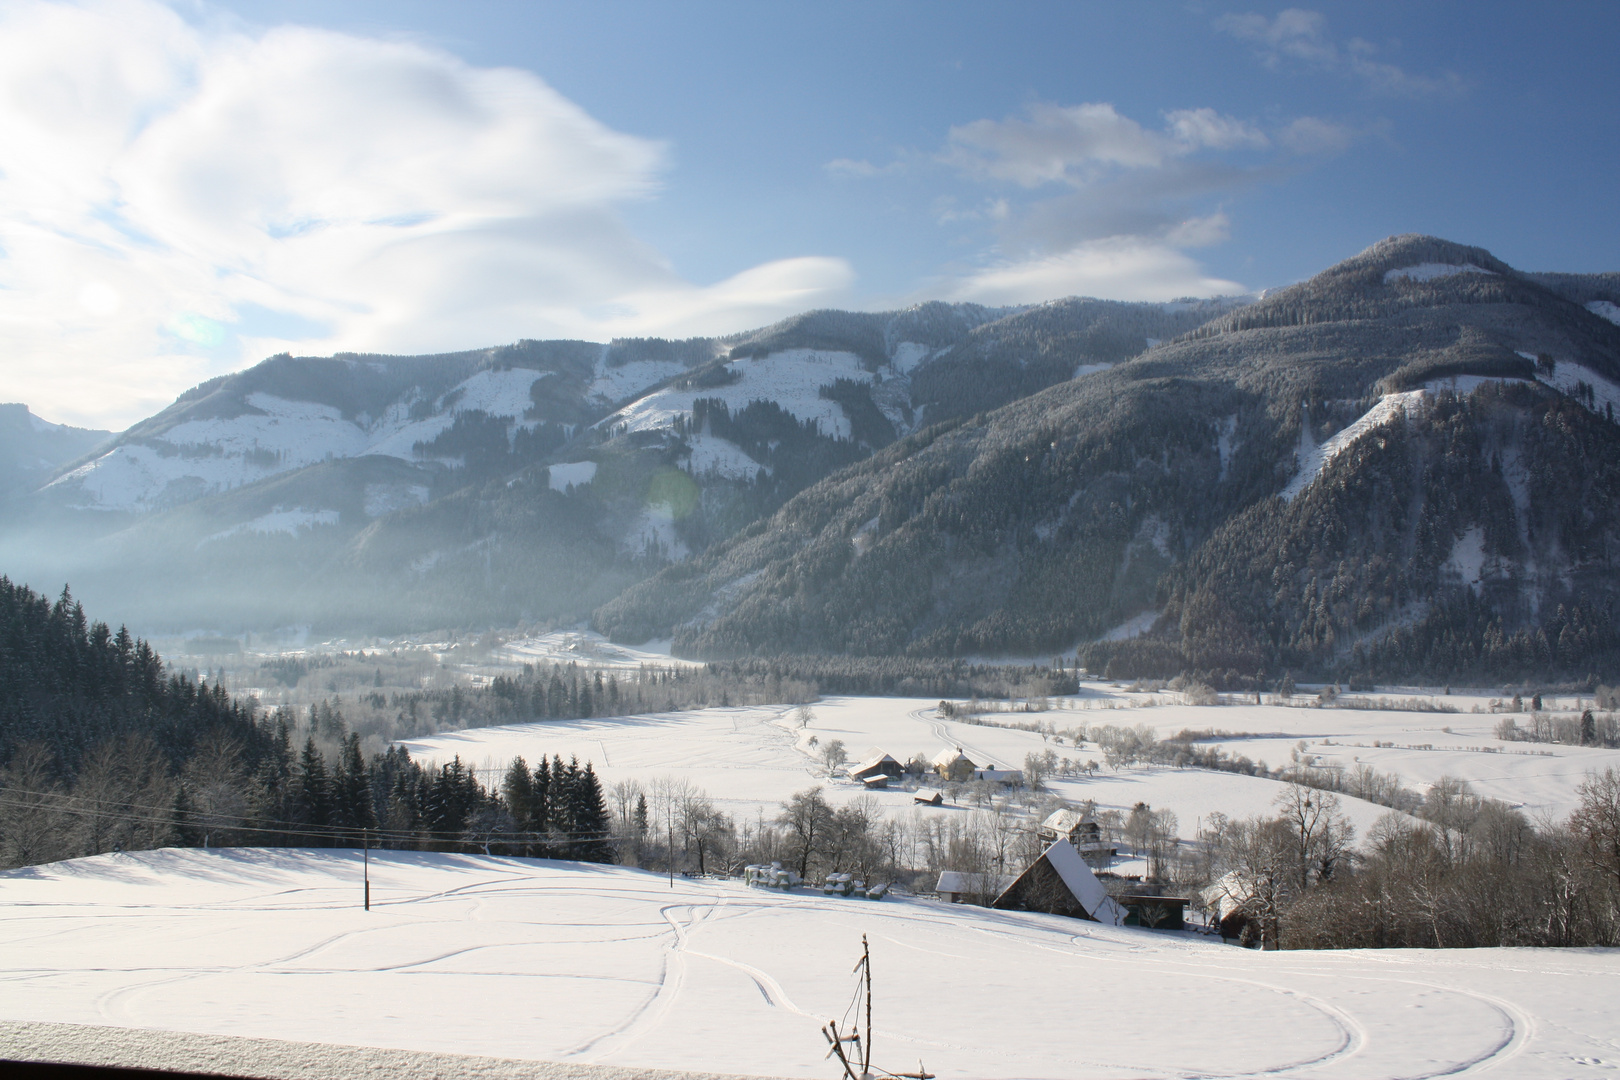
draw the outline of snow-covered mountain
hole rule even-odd
[[[1526,275],[1481,250],[1426,236],[1394,237],[1301,283],[1224,314],[1109,368],[1059,382],[997,410],[934,426],[887,452],[807,488],[767,521],[635,586],[595,613],[595,627],[621,641],[672,639],[678,654],[708,658],[799,653],[1055,655],[1081,648],[1094,669],[1129,677],[1172,677],[1184,671],[1227,685],[1263,672],[1410,679],[1588,676],[1620,668],[1620,595],[1614,572],[1620,538],[1620,335],[1606,305],[1620,305],[1615,275]]]
[[[0,404],[0,499],[36,488],[64,465],[80,457],[112,437],[112,432],[79,428],[48,422],[32,414],[26,405],[13,403]]]
[[[610,347],[576,343],[522,343],[509,348],[437,358],[339,357],[329,359],[277,357],[240,376],[216,380],[184,395],[174,405],[122,434],[100,454],[53,479],[44,489],[69,506],[82,509],[147,512],[215,495],[324,462],[377,455],[420,467],[426,478],[442,471],[466,468],[467,451],[457,429],[476,422],[498,430],[512,449],[525,438],[555,445],[567,439],[579,425],[623,396],[626,383],[655,382],[685,369],[667,361],[638,362],[607,369]],[[372,502],[373,516],[398,508],[399,500],[380,496]]]
[[[203,384],[90,454],[65,463],[0,525],[0,558],[8,572],[53,588],[70,579],[79,591],[147,626],[230,620],[252,624],[341,620],[394,627],[580,616],[664,563],[689,558],[774,510],[804,487],[938,420],[985,410],[1064,380],[1092,375],[1240,304],[1241,300],[1140,304],[1071,300],[1021,310],[932,303],[893,313],[813,312],[727,339],[520,342],[511,346],[438,356],[273,357],[248,370]]]

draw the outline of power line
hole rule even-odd
[[[51,812],[177,827],[210,827],[229,831],[311,838],[328,838],[360,842],[366,827],[280,821],[276,819],[258,819],[262,824],[230,824],[206,813],[191,817],[175,813],[174,809],[126,804],[116,804],[146,813],[129,813],[117,808],[105,809],[73,804],[74,796],[29,791],[14,788],[0,792],[0,807]],[[557,832],[523,831],[492,831],[482,835],[487,843],[543,843],[561,841],[599,840],[611,838],[611,831]],[[371,829],[371,834],[379,840],[406,843],[428,841],[463,842],[468,840],[466,831]],[[12,799],[13,795],[32,796],[46,801],[27,803]]]

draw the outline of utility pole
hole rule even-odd
[[[667,860],[669,879],[669,887],[673,889],[673,862],[674,858],[672,821],[673,817],[672,798],[666,800],[666,811],[668,854]]]
[[[863,1080],[868,1080],[871,1076],[872,1004],[871,971],[869,948],[866,934],[863,933],[863,955],[861,963],[864,973],[866,1000],[865,1004],[866,1020],[866,1037],[862,1045],[862,1068]]]
[[[364,909],[369,912],[370,908],[369,863],[369,829],[364,829],[363,834],[363,864],[364,886]]]

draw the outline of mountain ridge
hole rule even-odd
[[[1474,652],[1404,670],[1409,675],[1485,665],[1485,640],[1532,640],[1590,589],[1588,646],[1572,649],[1566,663],[1614,665],[1612,591],[1603,577],[1620,545],[1612,515],[1616,429],[1608,418],[1619,389],[1620,327],[1479,249],[1422,236],[1401,236],[1114,367],[927,434],[809,488],[774,516],[686,566],[666,569],[597,610],[594,625],[615,637],[673,636],[677,651],[706,658],[775,652],[1052,653],[1083,647],[1095,668],[1161,676],[1194,669],[1229,681],[1283,668],[1334,675],[1376,663],[1367,647],[1353,656],[1338,645],[1382,625],[1424,624],[1431,636],[1465,625]],[[1370,445],[1406,459],[1406,473],[1380,482],[1416,510],[1398,523],[1406,548],[1426,529],[1421,556],[1399,547],[1387,559],[1412,559],[1410,573],[1369,572],[1380,551],[1350,537],[1380,537],[1381,501],[1367,494],[1338,507],[1321,493],[1358,481],[1359,470],[1394,468],[1367,457]],[[1394,408],[1333,455],[1312,454],[1399,393],[1439,401],[1444,408]],[[1312,556],[1211,573],[1242,561],[1242,545],[1280,534]],[[1584,508],[1578,521],[1524,495],[1520,472]],[[1440,579],[1462,544],[1480,545],[1481,576]],[[1517,547],[1482,524],[1491,508],[1514,515],[1525,540]],[[1151,611],[1156,627],[1140,639],[1104,642],[1109,630]],[[1371,587],[1394,611],[1359,609],[1345,591]],[[1308,459],[1321,469],[1289,500],[1282,493]],[[1433,616],[1465,607],[1460,589],[1484,606],[1471,615]],[[1250,598],[1235,616],[1220,589]],[[1539,424],[1560,430],[1558,440],[1531,439]],[[1466,436],[1472,465],[1452,469]],[[1432,488],[1433,476],[1451,475],[1454,491]],[[1242,647],[1220,651],[1223,634]],[[1342,575],[1323,570],[1349,558]]]
[[[717,542],[836,468],[868,455],[943,411],[976,411],[1072,376],[1078,362],[1101,368],[1241,301],[1140,304],[1075,300],[1012,310],[932,303],[888,313],[814,311],[728,338],[534,342],[430,357],[278,357],[199,385],[92,453],[69,463],[42,490],[11,502],[10,529],[0,529],[0,555],[43,581],[61,576],[100,604],[125,596],[132,620],[293,621],[301,608],[318,622],[391,627],[581,617],[624,585]],[[1055,321],[1104,334],[1106,348],[1073,347],[1055,364],[1006,355],[1005,339]],[[517,585],[537,578],[599,580],[601,587]],[[322,597],[328,591],[350,596],[341,619]],[[277,600],[253,601],[241,586],[251,579]],[[137,591],[129,582],[143,579],[174,586]],[[998,373],[1015,371],[1022,382],[1010,389]]]

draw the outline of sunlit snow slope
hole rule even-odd
[[[0,874],[0,1016],[523,1058],[828,1078],[820,1024],[846,1015],[862,933],[872,942],[876,1063],[895,1072],[923,1063],[941,1077],[1285,1076],[1335,1078],[1432,1077],[1468,1070],[1506,1076],[1572,1076],[1602,1072],[1616,1063],[1610,1002],[1620,983],[1620,955],[1611,952],[1515,950],[1259,953],[1184,936],[917,900],[866,901],[750,890],[733,881],[674,881],[642,871],[541,861],[416,853],[372,854],[373,910],[361,910],[361,854],[353,851],[168,850],[92,858]]]

